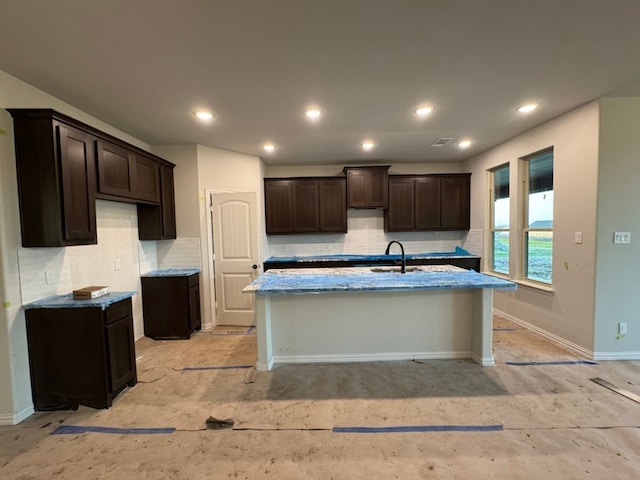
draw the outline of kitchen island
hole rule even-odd
[[[493,365],[492,342],[492,317],[493,289],[513,290],[517,287],[513,282],[448,265],[407,266],[407,273],[401,274],[397,268],[380,266],[370,267],[288,269],[274,269],[267,271],[244,289],[245,294],[254,293],[256,297],[256,325],[258,340],[258,370],[271,370],[274,365],[284,363],[307,363],[470,358],[484,366]]]

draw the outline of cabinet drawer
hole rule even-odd
[[[105,315],[106,323],[107,325],[115,322],[119,320],[132,314],[132,308],[131,299],[129,298],[113,304],[109,306],[106,310]]]

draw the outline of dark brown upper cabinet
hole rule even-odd
[[[345,167],[343,171],[346,175],[347,185],[348,208],[387,208],[388,204],[388,172],[389,166],[368,166],[364,167]]]
[[[293,200],[292,204],[293,208],[293,219],[294,231],[301,233],[319,231],[319,197],[317,181],[311,180],[297,180],[292,182]]]
[[[265,207],[266,229],[266,234],[287,234],[294,233],[293,220],[293,187],[292,180],[264,179],[265,199]]]
[[[14,120],[14,130],[22,238],[23,247],[61,247],[97,243],[95,219],[95,197],[118,201],[143,203],[155,206],[162,214],[158,217],[156,230],[160,232],[173,229],[173,237],[143,238],[150,239],[175,238],[175,210],[173,198],[173,178],[165,182],[166,191],[163,195],[159,168],[173,169],[173,164],[52,109],[8,109]]]
[[[156,203],[160,202],[159,164],[139,154],[135,154],[128,149],[105,141],[97,141],[98,179],[98,196],[107,199],[111,196],[122,198],[129,198],[133,201],[146,201]]]
[[[160,205],[154,205],[137,203],[139,238],[141,240],[163,240],[176,238],[175,200],[174,193],[174,187],[173,168],[164,165],[159,167],[160,177]]]
[[[441,185],[441,217],[440,221],[442,230],[469,230],[470,226],[470,174],[449,175],[443,175],[440,177]]]
[[[337,233],[346,233],[346,187],[344,178],[324,177],[309,178],[265,179],[265,213],[267,234]]]
[[[95,203],[96,180],[94,138],[90,135],[63,122],[51,115],[25,114],[20,110],[9,110],[14,119],[14,129],[22,238],[22,246],[27,247],[57,247],[73,245],[96,244]]]
[[[385,226],[387,231],[469,230],[470,192],[470,174],[436,174],[434,175],[394,175],[389,177],[389,207],[385,216]]]
[[[320,232],[347,233],[346,192],[346,180],[343,178],[323,178],[317,180],[318,184],[319,204],[319,218]]]

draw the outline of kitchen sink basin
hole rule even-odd
[[[397,272],[397,273],[401,272],[401,267],[399,266],[380,266],[378,267],[370,267],[370,271],[373,272]],[[407,273],[414,271],[418,271],[422,269],[418,266],[407,266],[406,269],[406,273]]]

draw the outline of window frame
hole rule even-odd
[[[553,272],[554,230],[553,225],[550,227],[529,227],[530,166],[530,162],[550,153],[552,154],[552,162],[555,159],[553,146],[552,146],[527,155],[519,159],[519,169],[521,180],[520,184],[522,189],[518,196],[520,204],[518,209],[520,218],[519,241],[518,240],[519,250],[517,253],[517,260],[518,268],[517,279],[523,282],[530,283],[547,288],[553,288]],[[529,256],[528,241],[530,234],[535,232],[546,233],[551,232],[551,255],[550,274],[551,278],[549,282],[536,278],[529,277]],[[552,178],[552,189],[549,191],[554,191]],[[555,197],[553,208],[555,211]],[[552,173],[554,166],[552,163]]]
[[[489,264],[486,268],[494,275],[510,278],[512,248],[511,247],[511,218],[509,218],[509,225],[505,228],[497,228],[495,225],[495,210],[496,194],[495,189],[496,185],[495,181],[496,172],[507,168],[508,173],[507,177],[508,181],[507,186],[509,189],[509,216],[511,216],[511,164],[507,162],[489,170],[489,183],[490,187],[489,204],[489,252],[488,256]],[[495,236],[496,232],[508,233],[509,243],[508,262],[506,272],[499,271],[495,269]]]

